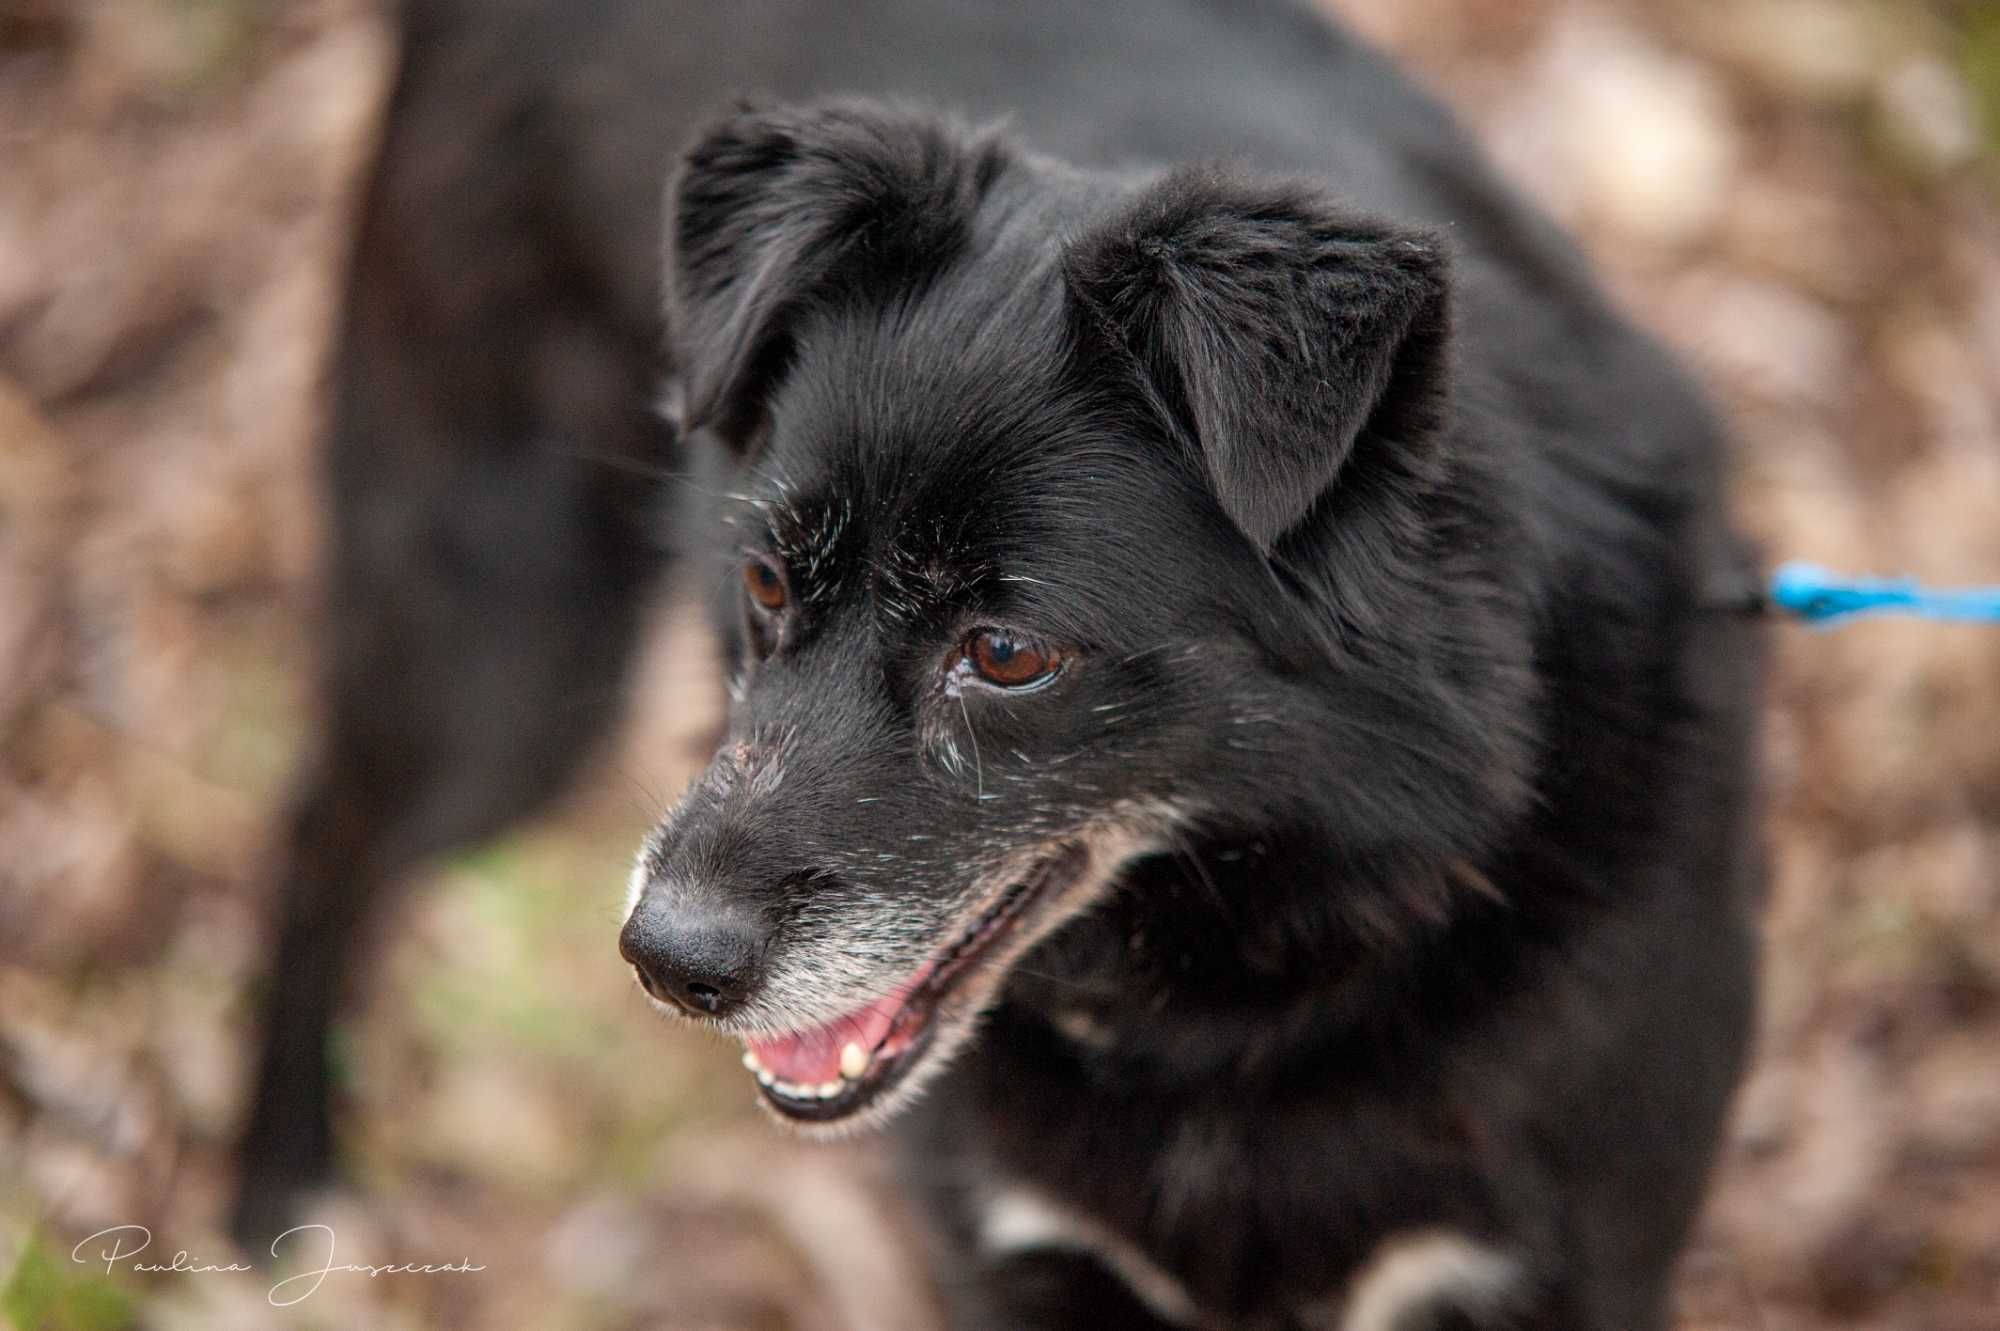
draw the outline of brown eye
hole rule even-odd
[[[752,601],[766,611],[772,613],[780,612],[787,604],[787,592],[783,575],[774,562],[766,558],[750,560],[744,567],[744,578],[746,589]]]
[[[989,629],[977,632],[967,641],[966,654],[978,676],[988,682],[1002,687],[1017,688],[1040,682],[1052,676],[1060,664],[1060,657],[1044,644],[1003,630]]]

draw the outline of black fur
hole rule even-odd
[[[686,463],[736,472],[709,569],[738,629],[743,675],[719,758],[648,844],[624,946],[657,991],[754,1038],[851,1013],[938,957],[979,956],[939,1001],[935,1055],[912,1064],[929,1094],[896,1117],[959,1326],[1158,1326],[1109,1249],[1163,1272],[1203,1326],[1334,1327],[1359,1271],[1393,1238],[1444,1229],[1506,1256],[1520,1276],[1495,1303],[1435,1310],[1436,1325],[1657,1328],[1671,1267],[1695,1209],[1750,1026],[1755,882],[1752,740],[1758,653],[1752,629],[1701,604],[1744,563],[1723,514],[1719,431],[1679,371],[1601,299],[1566,241],[1497,182],[1439,109],[1354,42],[1288,5],[1050,4],[687,9],[670,29],[643,6],[493,12],[476,39],[417,8],[413,50],[371,216],[387,215],[441,51],[552,52],[500,61],[528,89],[611,88],[618,122],[554,119],[571,154],[536,159],[558,231],[587,238],[557,289],[601,293],[599,329],[622,327],[645,266],[632,228],[648,153],[744,88],[789,98],[708,119],[679,166],[667,223],[673,394]],[[401,370],[366,321],[387,223],[365,234],[348,361],[358,392],[440,393],[441,372]],[[1022,1187],[1081,1217],[1098,1254],[984,1245],[993,1197]],[[1032,693],[981,686],[963,658],[986,628],[1050,645],[1065,665]],[[580,398],[532,391],[491,436],[518,468],[549,441],[593,438]],[[999,888],[1048,883],[990,953],[965,941]],[[854,88],[1018,117],[1016,129],[973,130],[916,102],[799,99]],[[583,515],[503,485],[501,511],[579,534]],[[581,630],[554,620],[508,649],[554,665]],[[744,560],[767,561],[786,601],[768,613],[741,592]],[[1087,900],[1058,891],[1101,865],[1111,828],[1125,836],[1115,876]],[[644,352],[605,333],[607,385],[628,380]],[[563,584],[628,606],[638,583],[591,578]],[[642,540],[614,535],[610,567],[645,569]],[[343,546],[349,584],[374,557],[360,538]],[[523,311],[567,329],[539,295]]]
[[[1227,513],[1267,552],[1325,495],[1362,432],[1390,441],[1386,464],[1420,483],[1436,470],[1448,324],[1444,253],[1435,237],[1338,215],[1304,187],[1248,187],[1214,171],[1190,171],[1143,196],[1069,256],[1071,293],[1117,341],[1130,347],[1165,413],[1205,456],[1210,479]]]
[[[964,1317],[1023,1326],[1017,1295],[1056,1325],[1042,1257],[1027,1295],[1007,1263],[985,1270],[973,1236],[984,1198],[1021,1184],[1080,1213],[1171,1275],[1215,1326],[1307,1325],[1387,1238],[1446,1228],[1519,1260],[1506,1325],[1653,1326],[1741,1054],[1748,1009],[1747,630],[1701,608],[1700,589],[1737,558],[1718,520],[1713,428],[1668,367],[1591,300],[1552,311],[1476,249],[1451,261],[1435,236],[1352,214],[1323,191],[1227,168],[1085,176],[980,136],[946,149],[931,117],[852,106],[739,114],[697,142],[675,193],[671,320],[688,382],[693,431],[760,419],[735,548],[782,564],[793,603],[746,665],[726,753],[648,847],[634,961],[674,970],[677,936],[721,911],[754,921],[757,981],[730,991],[726,1024],[749,1035],[817,1024],[864,1005],[962,931],[996,862],[1032,861],[1129,808],[1170,808],[1164,841],[1122,865],[1106,897],[1046,939],[984,1005],[989,1023],[914,1117],[919,1180],[962,1245],[941,1267],[965,1275]],[[963,634],[981,624],[1065,647],[1074,664],[1033,695],[950,688]],[[1558,324],[1590,324],[1592,336],[1551,358],[1539,342]],[[1080,1283],[1075,1317],[1102,1316]]]

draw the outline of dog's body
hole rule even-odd
[[[300,819],[279,994],[247,1157],[247,1225],[326,1162],[322,1042],[341,949],[373,881],[530,808],[602,723],[653,567],[647,488],[618,463],[735,467],[722,545],[741,664],[724,751],[640,857],[622,943],[655,997],[743,1034],[775,1112],[802,1121],[897,1120],[964,1326],[1654,1327],[1749,1030],[1754,889],[1751,629],[1702,603],[1742,571],[1723,513],[1718,430],[1679,372],[1598,295],[1568,243],[1494,179],[1439,108],[1313,14],[1283,5],[1096,3],[650,6],[569,7],[420,4],[357,259],[336,426],[333,733]],[[660,178],[670,150],[705,124],[670,202],[669,307],[681,456],[664,458],[646,419]],[[1011,124],[1000,134],[879,101],[715,114],[736,95],[902,94]]]

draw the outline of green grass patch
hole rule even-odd
[[[135,1298],[103,1275],[52,1254],[38,1234],[31,1234],[15,1265],[0,1288],[0,1311],[13,1331],[122,1331],[137,1325],[137,1306]]]
[[[616,864],[569,838],[530,833],[506,838],[451,857],[442,890],[452,895],[497,945],[484,971],[445,969],[430,973],[414,997],[423,1028],[453,1043],[497,1037],[540,1054],[573,1057],[616,1047],[618,1025],[565,981],[578,967],[614,969]]]
[[[1963,50],[1962,67],[1968,83],[1980,105],[1989,155],[2000,145],[2000,7],[1980,6],[1968,15],[1968,27]]]

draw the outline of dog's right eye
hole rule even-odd
[[[1019,689],[1043,683],[1052,678],[1062,665],[1061,655],[1053,649],[1035,640],[997,629],[985,629],[974,634],[966,641],[965,654],[975,673],[986,682],[1004,688]]]
[[[778,613],[785,608],[788,597],[784,575],[775,562],[767,557],[751,559],[744,567],[744,583],[750,599],[767,613]]]

